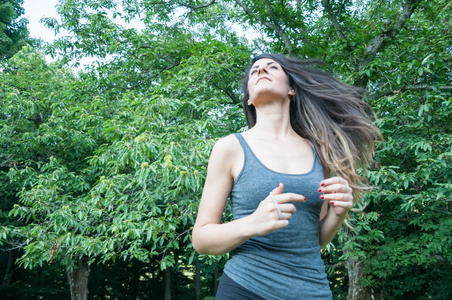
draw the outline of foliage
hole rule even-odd
[[[8,63],[8,68],[14,71],[5,73],[5,90],[10,110],[5,112],[4,133],[11,141],[5,139],[5,146],[11,152],[6,161],[11,167],[8,172],[9,190],[15,191],[22,186],[17,195],[21,201],[9,211],[9,220],[20,220],[23,225],[3,227],[3,241],[16,247],[24,246],[24,255],[18,260],[21,267],[30,268],[53,262],[73,268],[81,257],[88,257],[89,263],[112,264],[119,258],[125,261],[158,262],[159,268],[178,267],[174,254],[182,249],[189,252],[192,259],[184,262],[184,267],[193,261],[194,250],[189,248],[191,227],[194,221],[201,190],[208,157],[215,138],[240,129],[243,123],[238,107],[231,105],[237,100],[233,90],[237,88],[244,62],[248,56],[245,48],[235,48],[213,40],[203,44],[202,53],[195,47],[170,70],[161,70],[164,83],[145,89],[143,85],[137,86],[135,90],[118,87],[115,93],[103,85],[105,81],[96,70],[82,74],[78,80],[56,65],[46,66],[42,56],[26,47]],[[26,72],[28,77],[23,79],[54,88],[42,88],[38,98],[32,85],[20,91],[16,76]],[[14,143],[25,145],[23,149],[12,147]],[[31,107],[29,112],[20,109],[27,104]],[[97,90],[109,90],[102,95],[97,95]],[[19,119],[28,119],[28,123],[19,123]],[[235,79],[221,82],[222,77]],[[35,63],[40,66],[26,69]],[[225,123],[230,117],[233,122]]]
[[[62,22],[46,17],[45,24],[56,31],[65,30],[71,33],[42,49],[62,60],[48,65],[41,54],[27,47],[1,65],[0,106],[0,177],[2,191],[0,242],[5,250],[23,249],[18,264],[34,270],[20,270],[23,278],[39,269],[62,274],[60,266],[72,268],[82,258],[88,258],[92,270],[89,286],[91,296],[118,298],[148,297],[163,298],[166,269],[172,271],[173,297],[193,298],[196,261],[200,261],[203,295],[210,295],[224,260],[220,257],[199,257],[191,247],[190,232],[196,213],[211,147],[217,138],[243,129],[245,123],[240,109],[240,79],[251,54],[263,51],[286,53],[306,58],[319,58],[325,61],[325,68],[347,82],[367,88],[369,94],[365,100],[373,106],[384,138],[379,144],[375,163],[366,175],[376,188],[366,197],[367,207],[351,214],[349,221],[354,230],[343,228],[337,238],[323,253],[336,299],[347,299],[347,264],[362,261],[361,285],[381,292],[389,299],[449,299],[452,257],[450,229],[451,177],[451,34],[450,3],[446,1],[270,1],[240,0],[209,1],[61,0],[57,6]],[[94,63],[76,75],[66,67],[69,62],[74,65],[85,56],[95,57]],[[138,22],[139,26],[132,29],[129,22]],[[38,291],[29,297],[46,294]]]
[[[29,43],[27,26],[28,22],[25,18],[19,18],[24,14],[23,4],[23,0],[1,0],[0,3],[0,59],[3,60],[11,57],[25,45],[28,40]]]
[[[416,27],[416,32],[425,34],[410,35],[405,33],[398,39],[397,46],[387,48],[383,56],[370,65],[377,76],[371,81],[375,87],[373,95],[370,100],[378,115],[378,124],[386,139],[380,146],[374,171],[367,174],[373,183],[381,188],[369,197],[369,209],[378,210],[380,217],[375,226],[384,233],[385,239],[373,244],[367,259],[368,284],[376,284],[373,279],[394,278],[406,278],[407,270],[438,270],[446,268],[452,263],[452,238],[448,229],[452,225],[450,217],[451,187],[452,171],[450,167],[452,155],[451,134],[451,112],[452,96],[450,64],[444,63],[451,60],[450,41],[444,36],[452,29],[447,7],[442,7],[444,3],[438,2],[438,6],[426,5],[419,10],[414,20],[407,25]],[[443,288],[442,297],[447,298],[447,285],[438,278],[431,278],[422,284],[414,285],[405,292],[424,297],[434,297]],[[387,294],[393,294],[395,299],[402,296],[394,289]],[[432,8],[436,8],[436,20],[432,22],[433,12]],[[447,26],[432,26],[436,22]],[[398,58],[388,61],[385,56]],[[450,272],[445,272],[445,277],[450,276]],[[405,285],[410,286],[408,277]]]

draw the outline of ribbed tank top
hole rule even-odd
[[[292,202],[296,207],[296,213],[289,219],[289,225],[264,236],[254,237],[232,251],[230,260],[226,263],[224,271],[230,278],[248,290],[269,300],[275,299],[333,299],[326,275],[324,263],[321,258],[319,242],[319,218],[321,207],[324,202],[317,191],[320,183],[324,178],[322,166],[313,149],[314,161],[311,171],[301,174],[285,174],[274,171],[266,167],[255,155],[241,134],[235,134],[244,150],[244,164],[241,171],[233,185],[230,196],[232,203],[232,210],[234,219],[239,219],[249,215],[255,211],[259,204],[281,181],[284,185],[283,193],[290,192],[301,194],[308,198],[306,202]]]

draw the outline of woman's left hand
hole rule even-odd
[[[351,209],[353,205],[353,201],[352,190],[349,186],[347,181],[340,177],[333,177],[324,180],[320,183],[320,187],[318,190],[318,192],[323,194],[319,197],[323,200],[328,201],[334,212],[338,216],[344,216]]]

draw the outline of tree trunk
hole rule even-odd
[[[80,259],[77,265],[77,269],[73,269],[71,272],[68,268],[67,273],[70,290],[71,296],[71,300],[88,300],[88,280],[90,272],[90,267],[88,264],[86,259]]]
[[[200,267],[201,269],[200,263],[197,259],[195,262],[195,287],[196,299],[198,300],[202,300],[201,283],[201,276]]]
[[[383,300],[383,296],[381,286],[377,288],[373,288],[365,287],[361,284],[360,280],[363,275],[363,270],[364,264],[360,257],[356,260],[349,258],[346,264],[349,280],[349,286],[347,300]]]
[[[12,281],[12,277],[15,270],[14,267],[14,261],[16,260],[18,251],[14,250],[10,250],[12,251],[9,251],[6,268],[4,277],[3,282],[3,284],[9,285]]]
[[[217,266],[214,271],[212,283],[211,294],[211,296],[216,296],[217,291],[219,282],[219,267]]]
[[[169,267],[167,267],[164,272],[165,280],[165,292],[164,299],[167,300],[171,300],[171,268]]]

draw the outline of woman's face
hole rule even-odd
[[[268,58],[262,58],[255,62],[249,71],[248,88],[251,103],[256,106],[263,101],[267,101],[268,100],[273,101],[277,99],[286,99],[292,94],[287,75],[278,62]]]

